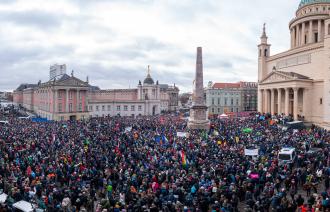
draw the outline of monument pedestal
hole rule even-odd
[[[194,105],[196,106],[192,106],[190,110],[190,117],[188,123],[188,128],[191,129],[196,129],[209,130],[210,126],[210,122],[207,118],[207,107],[203,105]]]

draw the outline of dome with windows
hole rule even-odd
[[[330,3],[330,0],[301,0],[300,5],[299,3],[299,8],[300,8],[307,5],[311,4],[322,3]]]

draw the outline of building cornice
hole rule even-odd
[[[314,14],[310,14],[305,16],[299,17],[297,17],[293,19],[289,22],[289,29],[290,29],[294,26],[301,23],[313,20],[316,20],[325,19],[329,18],[329,14],[325,13],[324,14],[316,13]]]
[[[286,51],[278,54],[273,55],[269,57],[268,57],[266,61],[269,62],[282,58],[290,56],[301,53],[314,50],[319,49],[324,47],[324,42],[319,42],[317,43],[309,44],[302,46],[297,47]]]

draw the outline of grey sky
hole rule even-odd
[[[122,88],[135,87],[139,80],[144,80],[147,65],[151,65],[152,77],[162,83],[177,84],[182,91],[190,91],[194,75],[196,51],[197,46],[203,46],[204,72],[204,81],[225,82],[244,80],[244,81],[257,81],[257,47],[263,23],[267,22],[267,30],[272,54],[288,49],[290,39],[288,25],[298,6],[299,0],[288,1],[284,0],[271,1],[267,0],[239,0],[233,1],[215,0],[62,0],[0,0],[0,90],[12,91],[21,83],[34,83],[48,80],[49,66],[55,63],[67,63],[68,73],[74,68],[75,75],[85,80],[88,74],[91,83],[102,88]]]

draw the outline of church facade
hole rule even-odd
[[[258,111],[264,113],[292,115],[295,120],[302,120],[315,123],[330,129],[330,0],[302,0],[296,12],[296,17],[289,23],[291,46],[289,50],[275,55],[270,55],[270,46],[264,25],[261,42],[258,46]]]

